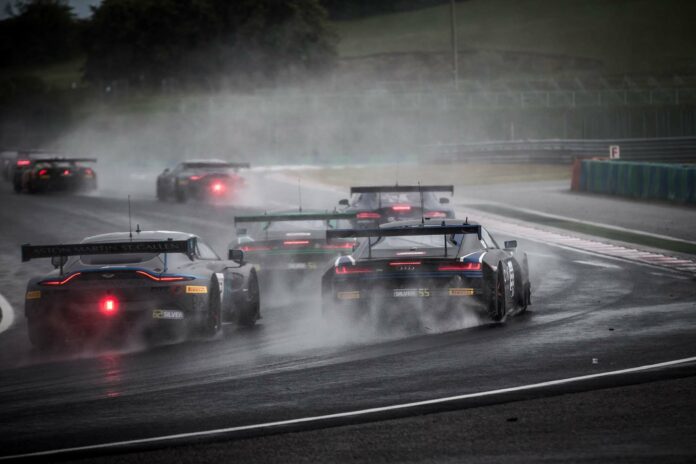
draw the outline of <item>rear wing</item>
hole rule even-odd
[[[239,223],[262,222],[300,221],[305,220],[330,220],[347,219],[345,220],[355,219],[356,213],[336,213],[297,213],[275,214],[251,215],[235,216],[234,219],[235,224]]]
[[[180,253],[192,255],[195,249],[196,243],[195,236],[185,240],[143,241],[113,242],[70,244],[33,246],[29,244],[22,245],[21,250],[23,263],[32,259],[75,256],[82,255],[115,254],[146,253]]]
[[[454,193],[454,185],[427,185],[423,186],[415,185],[408,185],[402,186],[396,185],[394,186],[363,186],[351,187],[350,191],[351,195],[355,193],[382,193],[391,192],[396,193],[419,192],[449,192],[452,196]]]
[[[337,238],[385,237],[404,236],[450,235],[453,234],[477,234],[481,240],[481,226],[477,224],[464,224],[460,225],[431,225],[400,227],[359,229],[342,229],[326,230],[326,241]]]
[[[249,162],[233,162],[235,163],[230,162],[232,163],[227,163],[230,168],[237,169],[248,169],[251,167]]]
[[[86,162],[97,162],[97,158],[76,158],[54,157],[49,158],[32,158],[32,162],[39,163],[54,163],[65,162],[69,163]]]

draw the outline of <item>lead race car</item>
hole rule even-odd
[[[449,192],[452,196],[455,188],[451,185],[395,185],[393,186],[355,186],[350,188],[351,198],[339,200],[339,206],[342,212],[355,214],[354,227],[359,228],[378,227],[382,223],[423,218],[435,219],[454,218],[454,212],[448,205],[450,200],[445,197],[436,197],[435,192]]]
[[[249,163],[236,163],[215,159],[200,159],[181,162],[172,169],[167,168],[157,178],[156,192],[158,200],[162,201],[173,199],[182,203],[192,199],[202,201],[223,198],[232,198],[244,186],[245,180],[238,173],[239,169],[250,168]]]
[[[337,258],[332,268],[322,276],[322,296],[324,312],[367,314],[381,311],[383,306],[391,305],[404,310],[407,302],[428,301],[426,312],[453,305],[470,306],[483,312],[493,321],[502,321],[509,313],[524,311],[531,302],[531,291],[526,253],[517,251],[517,241],[507,241],[502,249],[491,235],[480,225],[460,220],[450,219],[433,223],[427,220],[395,222],[371,229],[327,230],[326,236],[329,243],[336,238],[366,238],[351,255]]]
[[[244,262],[244,252],[231,249],[227,260],[220,259],[213,250],[195,235],[169,231],[137,232],[134,240],[128,232],[105,234],[86,238],[78,244],[22,246],[22,261],[49,257],[56,269],[49,274],[32,278],[27,285],[25,309],[31,343],[41,350],[71,340],[97,339],[122,336],[131,330],[140,329],[145,333],[174,332],[212,336],[219,332],[223,318],[245,326],[253,325],[260,317],[258,282],[254,268]]]
[[[234,216],[237,240],[229,246],[243,250],[247,260],[255,266],[262,276],[262,281],[283,279],[296,281],[314,272],[324,272],[331,264],[336,257],[352,252],[356,244],[355,239],[338,239],[328,244],[325,240],[325,232],[340,225],[348,226],[351,220],[355,218],[355,214],[321,211],[294,211],[267,214]]]

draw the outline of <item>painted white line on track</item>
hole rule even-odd
[[[4,296],[0,293],[0,313],[1,317],[0,322],[0,333],[1,333],[8,329],[13,323],[15,318],[15,314],[13,308]]]
[[[402,410],[424,406],[442,404],[468,399],[487,397],[508,393],[532,390],[554,386],[570,384],[583,381],[641,372],[684,364],[696,362],[696,356],[624,369],[548,381],[519,386],[421,401],[324,415],[314,416],[271,422],[177,434],[84,446],[5,456],[0,456],[0,460],[37,457],[55,455],[75,452],[104,450],[115,447],[125,447],[135,445],[171,442],[180,439],[196,438],[235,432],[247,432],[300,424],[308,424],[335,419],[365,416],[377,413]]]
[[[621,267],[616,265],[597,261],[596,261],[574,260],[573,262],[590,266],[611,269],[621,269]]]

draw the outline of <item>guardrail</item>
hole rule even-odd
[[[673,138],[578,140],[549,139],[545,140],[495,141],[488,142],[442,145],[428,146],[429,154],[435,161],[448,162],[459,161],[501,163],[549,163],[570,164],[575,159],[602,156],[609,157],[609,146],[620,146],[620,160],[633,161],[655,161],[671,163],[696,163],[696,137],[677,137]]]

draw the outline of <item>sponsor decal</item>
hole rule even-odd
[[[448,291],[449,296],[470,296],[474,295],[474,289],[472,288],[449,288]]]
[[[431,296],[431,291],[427,288],[409,288],[405,289],[393,289],[393,296],[398,298],[407,297],[413,297],[426,298]]]
[[[204,294],[208,291],[206,286],[201,286],[187,285],[186,288],[186,293],[199,294]]]
[[[152,319],[183,319],[184,315],[183,311],[175,310],[171,310],[155,309],[152,313]]]
[[[343,291],[337,293],[337,298],[342,300],[346,300],[359,299],[360,297],[360,291]]]
[[[41,297],[41,291],[37,290],[33,290],[35,291],[30,291],[26,293],[26,298],[27,300],[36,299],[40,299]]]
[[[288,269],[306,269],[308,268],[308,264],[303,262],[290,262],[292,263],[288,263]]]

